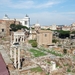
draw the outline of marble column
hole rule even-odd
[[[10,56],[12,60],[12,47],[10,47]]]
[[[10,40],[11,43],[11,47],[12,45],[12,35],[11,33],[10,39],[11,41]]]
[[[23,37],[23,43],[24,41],[24,35]]]
[[[23,42],[22,37],[21,35],[21,42]]]
[[[18,70],[20,67],[20,48],[18,48]]]
[[[19,39],[17,34],[17,41],[18,43],[18,39]]]
[[[53,61],[51,61],[52,67],[52,71],[56,69],[56,63]]]
[[[16,69],[17,64],[16,63],[16,50],[18,49],[14,48],[14,65]]]
[[[16,36],[14,34],[14,42],[16,42],[16,37],[15,39]]]

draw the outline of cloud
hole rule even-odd
[[[52,1],[48,1],[48,2],[37,5],[36,8],[47,8],[59,3],[59,2]]]
[[[75,14],[74,14],[75,12],[40,12],[40,13],[33,13],[33,14],[29,14],[30,17],[31,18],[31,22],[32,24],[37,22],[37,19],[41,25],[52,25],[52,24],[61,25],[63,24],[69,25],[74,22],[75,18],[74,16]],[[67,14],[67,13],[69,13]],[[69,14],[69,15],[68,15]],[[73,16],[72,16],[73,15]]]
[[[0,0],[0,5],[8,5],[9,4],[10,6],[11,0]]]
[[[11,0],[1,0],[0,4],[3,5],[7,5],[6,6],[18,9],[24,9],[25,8],[26,9],[35,8],[33,9],[38,8],[47,8],[60,3],[59,1],[54,1],[56,0],[52,1],[50,0],[46,1],[42,1],[42,4],[41,2],[37,0],[38,1],[34,0],[15,0],[17,1]],[[5,3],[6,3],[7,4],[5,4]]]
[[[19,1],[16,3],[12,3],[10,7],[9,5],[9,7],[21,9],[26,8],[26,9],[31,8],[33,7],[34,3],[32,0],[27,0],[29,1]]]

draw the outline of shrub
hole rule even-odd
[[[31,44],[37,40],[29,40],[28,42]]]
[[[35,40],[32,44],[32,47],[37,47],[37,42]]]
[[[64,54],[68,53],[67,52],[67,49],[63,49]]]
[[[71,72],[71,71],[68,67],[67,72]]]
[[[52,40],[53,43],[57,43],[59,41],[55,39]]]

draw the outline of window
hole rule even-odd
[[[16,37],[16,41],[17,43],[17,39]]]
[[[2,32],[4,32],[4,29],[2,29]]]
[[[27,25],[27,21],[25,21],[25,25]]]
[[[48,34],[45,34],[45,38],[47,35]]]

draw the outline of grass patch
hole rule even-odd
[[[53,50],[50,50],[42,48],[38,48],[38,49],[46,52],[49,53],[53,54],[53,55],[62,57],[63,55],[62,54],[57,52]]]
[[[37,68],[32,68],[31,71],[40,72],[44,71],[40,68],[42,67],[35,67]]]
[[[51,64],[51,62],[49,61],[46,62],[49,64]]]
[[[61,56],[62,58],[63,55],[52,50],[48,50],[47,52],[52,54],[56,56]]]
[[[37,41],[35,40],[31,40],[27,41],[33,46],[31,47],[37,47]]]
[[[71,72],[71,71],[68,67],[67,72]]]
[[[6,40],[3,36],[2,40],[6,41]]]
[[[36,41],[37,40],[29,40],[28,42],[32,44],[32,43]]]
[[[45,53],[34,49],[30,49],[30,53],[31,51],[35,57],[43,56],[46,55]]]

